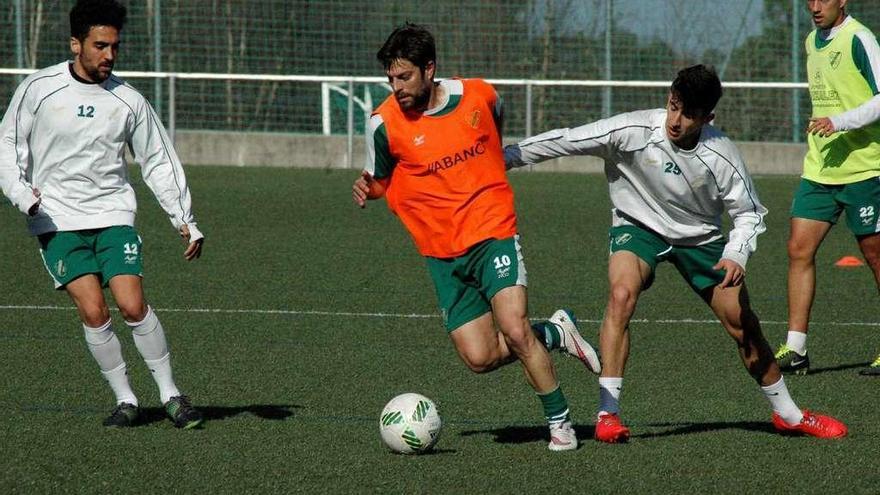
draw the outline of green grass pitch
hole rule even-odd
[[[189,167],[196,214],[207,237],[203,258],[189,265],[182,258],[183,246],[147,189],[139,184],[139,229],[144,239],[147,295],[168,333],[177,382],[209,418],[202,431],[177,431],[162,415],[154,386],[117,311],[114,315],[134,385],[146,410],[146,425],[111,432],[100,425],[114,401],[85,347],[77,317],[66,295],[52,290],[33,239],[27,237],[20,213],[6,203],[0,209],[0,493],[50,492],[229,493],[234,492],[387,493],[876,493],[880,488],[878,405],[880,381],[855,374],[880,351],[877,291],[867,268],[835,269],[833,261],[858,251],[844,224],[835,228],[819,252],[819,284],[810,344],[814,374],[786,379],[794,398],[803,407],[834,414],[850,425],[850,437],[837,441],[782,437],[771,430],[769,405],[740,364],[731,340],[670,266],[661,266],[656,283],[640,302],[632,327],[633,345],[622,398],[623,417],[634,433],[628,445],[605,445],[591,441],[598,383],[574,360],[554,356],[583,446],[575,452],[549,453],[539,404],[516,364],[486,375],[473,375],[459,361],[440,323],[428,274],[406,233],[381,201],[362,211],[351,204],[350,185],[357,171]],[[609,205],[604,178],[597,175],[513,173],[530,288],[530,316],[546,317],[559,306],[570,306],[583,321],[583,333],[595,342],[605,299]],[[773,348],[785,335],[787,212],[797,178],[759,177],[755,183],[771,214],[748,270],[748,288]],[[434,455],[410,457],[391,454],[379,441],[378,415],[387,399],[409,390],[435,399],[446,424]]]

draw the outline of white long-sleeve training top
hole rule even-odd
[[[692,150],[682,150],[670,142],[665,131],[666,109],[657,109],[626,113],[578,127],[553,130],[504,148],[508,168],[534,164],[553,158],[572,155],[589,155],[603,158],[612,204],[612,225],[640,225],[649,229],[673,245],[701,245],[723,237],[721,216],[726,210],[734,223],[722,255],[744,267],[755,249],[757,236],[766,230],[763,219],[768,210],[760,203],[750,176],[736,147],[723,133],[709,125],[703,127],[698,145]]]
[[[182,166],[163,127],[153,109],[142,95],[118,77],[112,76],[100,84],[85,84],[73,77],[67,61],[33,73],[19,85],[0,125],[0,185],[5,196],[25,214],[36,203],[35,188],[40,194],[40,205],[36,215],[28,217],[28,227],[32,236],[54,231],[70,231],[122,225],[133,225],[137,208],[134,190],[130,184],[124,151],[127,145],[141,168],[143,178],[177,230],[184,224],[189,225],[192,241],[202,237],[195,225],[190,194]]]

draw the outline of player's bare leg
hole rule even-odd
[[[534,334],[527,316],[527,299],[525,287],[517,285],[503,289],[496,294],[491,301],[496,322],[511,352],[522,362],[527,379],[537,393],[546,393],[556,388],[558,383],[554,367],[547,350],[537,339]]]
[[[862,236],[858,238],[858,243],[861,251],[867,263],[873,272],[878,289],[880,291],[880,234],[871,234],[873,235]],[[867,367],[861,370],[860,374],[864,376],[880,376],[880,355],[878,355],[874,361]]]
[[[871,269],[874,275],[878,290],[880,290],[880,233],[863,236],[859,236],[857,240],[860,249],[868,265]]]
[[[811,309],[815,295],[816,276],[815,259],[816,252],[832,225],[827,222],[793,217],[790,222],[790,237],[788,243],[789,268],[788,273],[788,313],[789,327],[786,343],[780,346],[775,356],[782,372],[793,372],[799,374],[807,374],[809,367],[809,360],[807,356],[806,342]]]
[[[832,417],[801,410],[791,398],[779,368],[761,331],[759,319],[751,309],[745,283],[738,286],[723,288],[716,286],[710,291],[706,291],[703,295],[722,324],[737,344],[740,356],[748,372],[760,385],[773,410],[772,420],[775,428],[784,433],[797,433],[822,438],[839,438],[847,434],[847,428],[843,423]]]
[[[501,290],[491,300],[493,311],[467,323],[449,334],[461,358],[472,371],[480,373],[490,371],[515,360],[521,360],[527,380],[540,398],[552,437],[548,446],[551,450],[571,450],[577,448],[577,439],[569,417],[568,405],[556,378],[555,370],[546,348],[536,339],[527,316],[527,298],[525,286],[513,286]],[[495,330],[495,322],[500,330]]]
[[[147,306],[144,296],[141,277],[134,275],[116,275],[109,282],[109,288],[123,317],[126,322],[137,322],[143,320],[147,313]]]
[[[93,274],[87,274],[72,281],[66,285],[65,289],[76,306],[82,322],[86,341],[90,352],[98,364],[102,374],[107,381],[114,393],[117,405],[111,415],[104,420],[104,425],[111,427],[123,427],[135,425],[138,414],[138,401],[129,384],[126,366],[121,350],[121,345],[112,327],[109,312],[98,277]]]
[[[516,356],[511,353],[503,334],[497,331],[492,313],[488,312],[483,315],[462,325],[453,331],[449,335],[461,359],[470,370],[476,373],[487,373],[516,360]]]
[[[550,431],[549,449],[554,451],[575,450],[579,444],[570,419],[567,401],[558,382],[555,369],[547,349],[536,337],[527,316],[527,289],[523,286],[518,285],[503,289],[494,296],[491,302],[495,319],[511,353],[521,361],[527,379],[540,399]]]
[[[110,320],[109,308],[106,303],[100,281],[96,275],[92,274],[86,274],[68,283],[64,288],[76,306],[81,320],[83,324],[92,327],[97,327],[102,325]]]
[[[596,440],[613,443],[625,441],[629,438],[629,430],[621,422],[619,416],[619,397],[622,390],[622,382],[630,347],[629,330],[629,323],[634,312],[641,290],[651,273],[650,266],[633,253],[628,251],[618,251],[611,255],[608,266],[609,294],[604,317],[600,331],[600,353],[602,357],[602,369],[599,380],[600,403],[595,433]]]
[[[710,294],[711,299],[707,301],[724,328],[736,343],[740,357],[749,374],[762,386],[767,386],[778,382],[782,376],[769,345],[763,336],[758,317],[751,308],[745,283],[740,285],[726,288],[713,287]]]

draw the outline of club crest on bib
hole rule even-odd
[[[471,127],[476,129],[480,123],[481,113],[479,110],[475,110],[466,117],[465,122]]]
[[[830,53],[829,60],[831,67],[834,69],[838,68],[842,59],[842,53],[839,51],[835,51]]]

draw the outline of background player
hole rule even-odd
[[[38,238],[44,263],[58,288],[66,290],[77,307],[89,349],[116,397],[117,406],[103,424],[112,427],[134,426],[138,417],[138,400],[130,386],[119,340],[114,332],[102,288],[108,286],[142,356],[156,383],[166,411],[176,427],[193,428],[202,423],[202,416],[175,385],[164,330],[152,308],[145,302],[142,285],[142,243],[134,225],[136,206],[134,191],[129,181],[124,152],[128,146],[142,167],[142,176],[188,245],[183,255],[188,261],[200,257],[204,237],[196,226],[183,169],[155,112],[141,94],[112,74],[127,10],[114,0],[79,0],[70,12],[72,62],[63,62],[32,74],[19,85],[0,125],[0,184],[5,195],[26,215],[29,231]]]
[[[792,202],[788,248],[789,262],[788,282],[789,328],[786,342],[777,349],[776,358],[783,371],[806,375],[810,365],[806,344],[810,313],[815,295],[816,276],[815,259],[818,248],[842,211],[880,290],[880,177],[880,93],[877,88],[880,77],[880,48],[873,34],[845,11],[848,0],[808,0],[807,4],[816,27],[806,38],[807,72],[813,110],[808,129],[808,151],[805,157],[802,179]],[[880,376],[880,354],[870,366],[859,372],[864,375]]]

